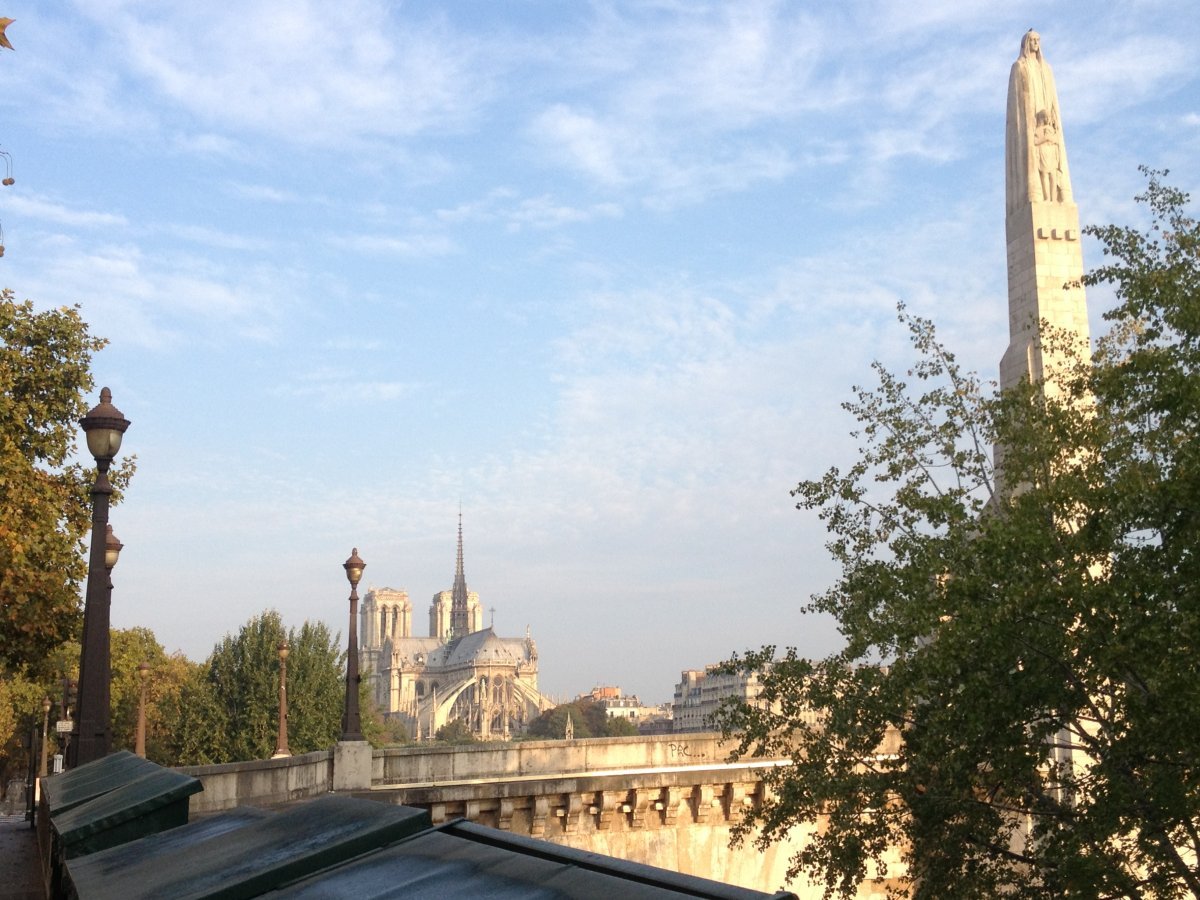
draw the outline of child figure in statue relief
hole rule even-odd
[[[1041,184],[1042,200],[1056,202],[1061,200],[1059,189],[1059,174],[1061,170],[1061,153],[1058,130],[1048,119],[1047,113],[1043,110],[1038,112],[1036,116],[1037,126],[1035,130],[1035,152]]]

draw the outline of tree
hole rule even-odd
[[[722,726],[738,738],[737,756],[785,756],[793,764],[766,770],[774,793],[738,829],[765,846],[805,821],[823,824],[791,863],[824,885],[826,896],[852,897],[860,882],[880,876],[917,897],[1200,897],[1200,758],[1200,685],[1194,660],[1200,631],[1200,455],[1200,226],[1183,212],[1187,199],[1150,172],[1146,201],[1154,218],[1149,234],[1119,227],[1091,228],[1110,260],[1085,281],[1112,284],[1119,302],[1090,363],[1074,353],[1070,336],[1047,332],[1053,391],[1026,384],[999,395],[962,370],[928,322],[902,312],[919,359],[904,377],[876,365],[878,387],[856,390],[846,407],[859,423],[860,457],[846,473],[835,468],[795,489],[799,508],[817,511],[831,532],[828,546],[842,574],[808,609],[835,616],[846,641],[844,650],[817,662],[767,647],[726,664],[760,670],[764,691],[755,705],[731,705],[721,713]],[[1002,445],[1005,491],[997,491],[989,449]],[[905,871],[887,870],[889,852],[902,853]]]
[[[286,636],[289,644],[288,687],[289,746],[292,753],[297,754],[330,747],[339,739],[344,701],[344,652],[339,649],[340,639],[323,624],[305,622],[301,628],[285,632],[278,612],[268,611],[249,620],[236,635],[227,635],[215,648],[207,663],[207,678],[219,715],[214,716],[213,725],[223,736],[215,752],[221,762],[271,757],[275,748],[278,732],[279,642]]]
[[[462,719],[454,719],[440,727],[435,734],[434,739],[439,742],[454,744],[476,743],[478,739],[473,733],[468,725]]]
[[[110,629],[110,659],[111,673],[110,696],[113,748],[133,750],[135,746],[137,719],[142,687],[139,665],[149,665],[147,717],[148,721],[155,716],[158,698],[156,689],[162,685],[167,654],[150,629],[139,627],[125,630]],[[147,740],[154,730],[148,727]]]
[[[150,731],[154,741],[148,736],[147,756],[163,765],[205,765],[228,761],[232,758],[227,750],[229,727],[227,711],[220,703],[208,675],[208,666],[203,663],[193,663],[181,657],[171,657],[171,666],[178,666],[178,690],[164,695],[154,706],[160,725]]]
[[[531,722],[527,732],[528,736],[546,739],[564,739],[567,716],[571,717],[574,739],[636,735],[636,728],[627,720],[608,716],[603,704],[587,699],[558,705],[544,712]]]
[[[345,651],[340,648],[340,637],[323,623],[305,621],[299,630],[292,629],[289,635],[290,652],[288,662],[289,741],[292,752],[298,754],[331,747],[340,737],[345,698]],[[364,737],[373,733],[364,721]],[[360,690],[360,705],[363,694]]]
[[[91,335],[75,307],[37,312],[30,301],[16,302],[8,289],[0,291],[0,497],[0,671],[14,673],[26,668],[37,670],[52,649],[76,633],[79,626],[79,587],[87,571],[82,539],[90,527],[90,471],[78,463],[68,462],[79,432],[78,421],[88,410],[86,395],[91,391],[90,357],[107,343]],[[130,458],[110,471],[116,503],[135,465]]]

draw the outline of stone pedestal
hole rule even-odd
[[[333,791],[369,790],[371,785],[372,765],[372,747],[368,741],[339,741],[334,747],[333,770]]]
[[[1078,336],[1086,348],[1089,331],[1085,293],[1080,281],[1084,273],[1077,206],[1073,203],[1031,202],[1007,216],[1006,227],[1008,272],[1010,344],[1000,364],[1001,386],[1009,389],[1026,377],[1035,382],[1042,382],[1046,373],[1038,331],[1041,321]]]

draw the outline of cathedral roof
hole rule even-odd
[[[452,641],[444,646],[440,654],[431,654],[430,664],[446,667],[475,664],[489,664],[512,665],[529,662],[529,658],[526,651],[526,641],[522,638],[501,638],[489,627],[466,635]]]
[[[385,647],[390,644],[393,651],[397,652],[410,663],[415,663],[419,655],[423,663],[444,646],[437,637],[387,637],[384,642]]]

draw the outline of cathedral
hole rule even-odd
[[[479,595],[467,587],[464,571],[462,525],[460,513],[455,574],[452,588],[435,594],[429,610],[429,637],[412,636],[412,605],[406,591],[376,587],[367,591],[360,610],[361,667],[377,706],[388,719],[402,721],[417,740],[432,738],[443,725],[456,720],[464,723],[480,740],[506,739],[525,730],[529,722],[553,704],[538,691],[538,653],[529,632],[522,638],[503,638],[483,626]]]

